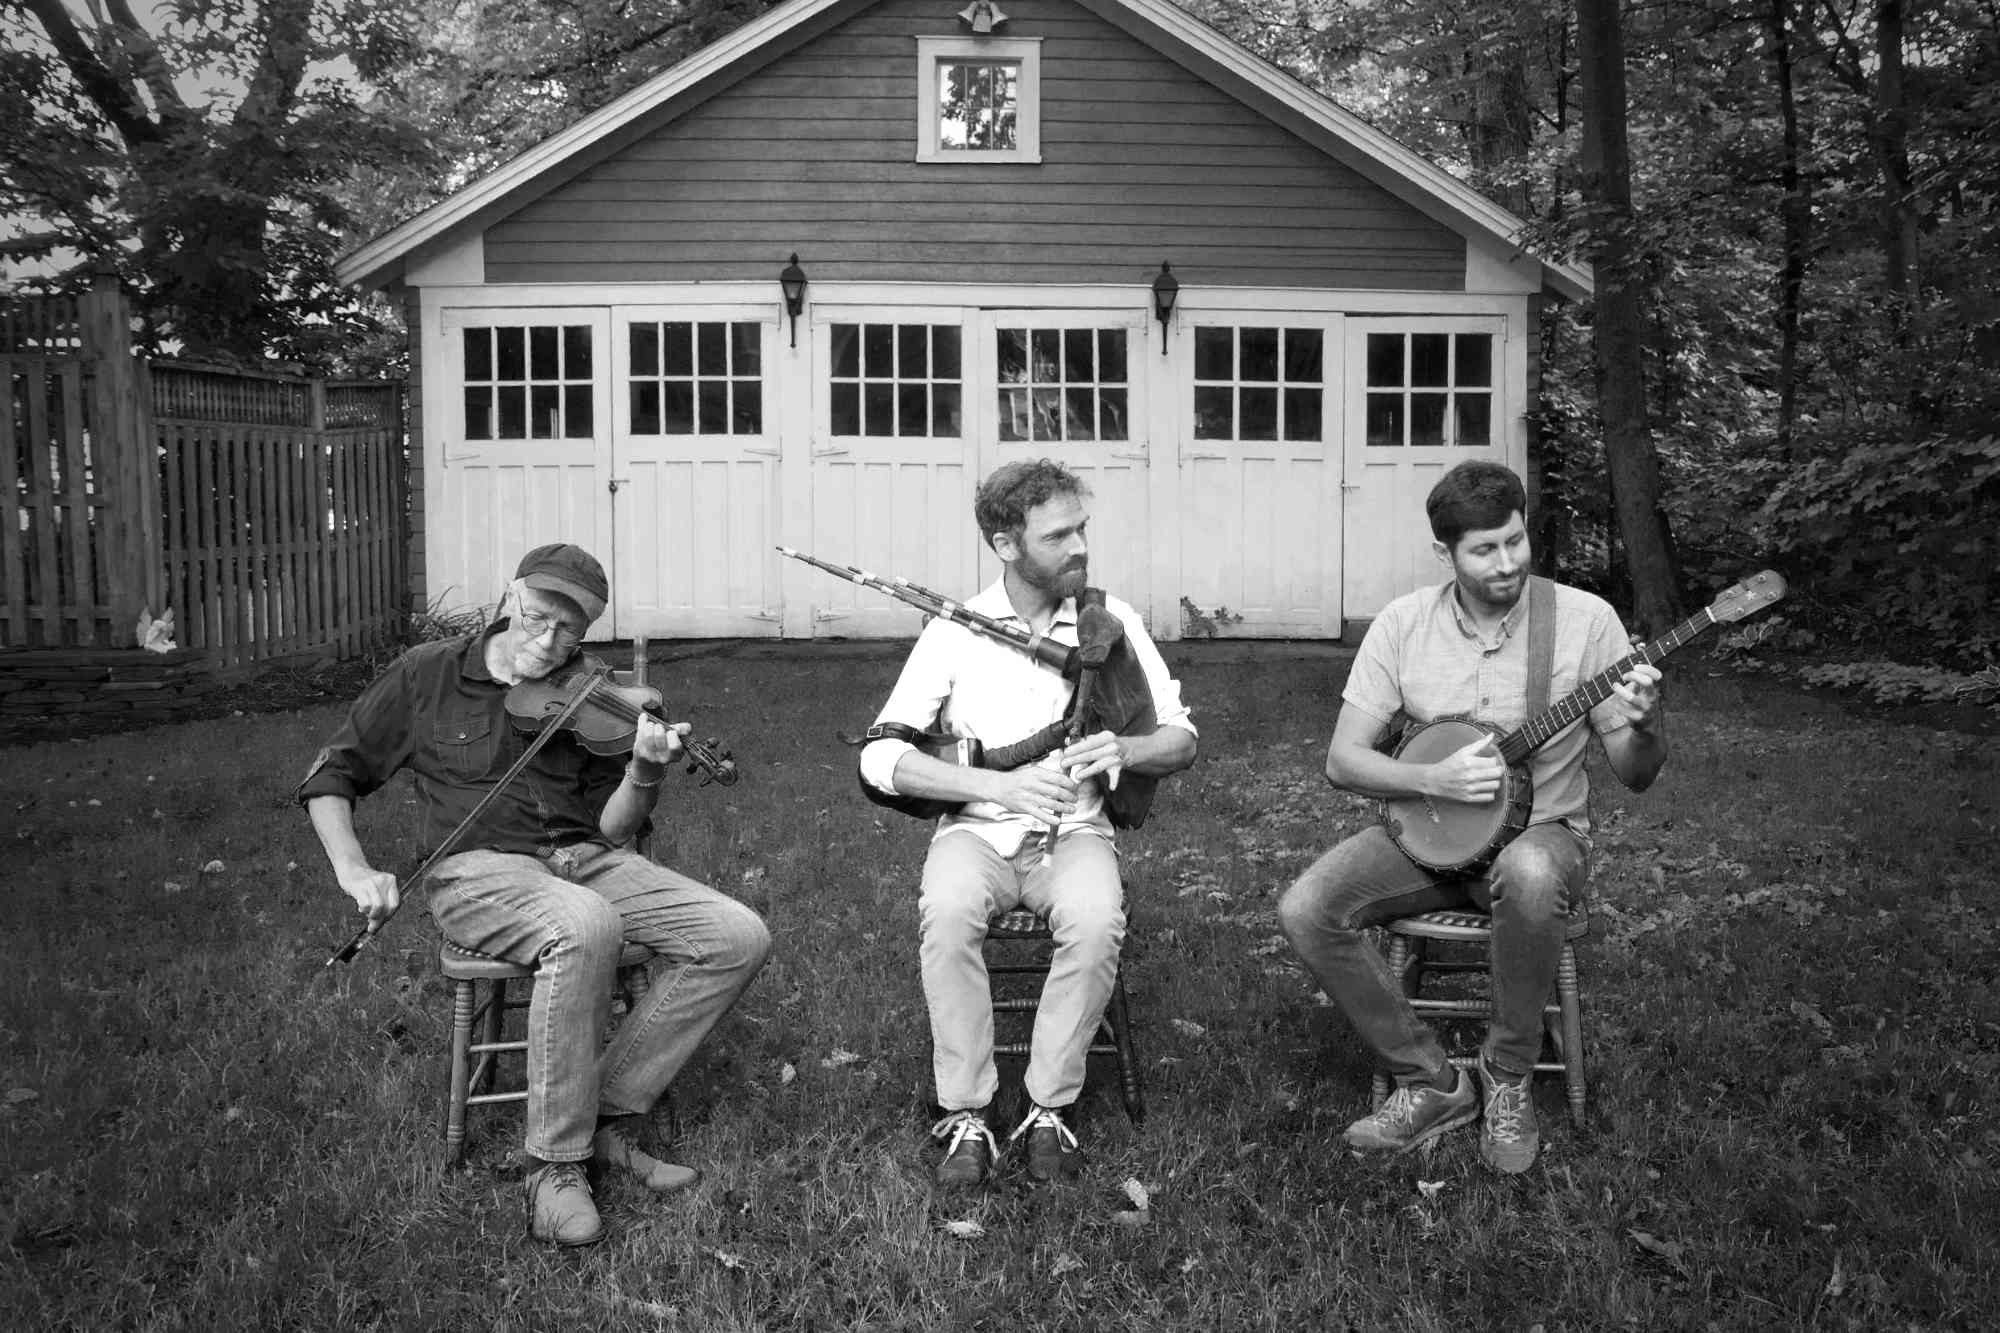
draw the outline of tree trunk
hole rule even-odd
[[[1782,130],[1780,172],[1781,190],[1781,260],[1777,315],[1780,342],[1776,382],[1777,404],[1775,439],[1778,458],[1790,462],[1797,407],[1801,293],[1807,264],[1811,217],[1810,189],[1801,173],[1802,145],[1792,63],[1791,0],[1771,0],[1769,19],[1770,56],[1777,90]]]
[[[1881,208],[1886,283],[1892,328],[1901,339],[1913,309],[1917,250],[1917,222],[1907,144],[1908,128],[1903,55],[1904,13],[1902,0],[1881,0],[1877,7],[1876,48],[1878,71],[1876,82],[1876,113],[1872,136],[1884,193]]]
[[[1582,181],[1595,279],[1595,368],[1613,510],[1632,585],[1635,620],[1649,633],[1661,632],[1679,618],[1678,577],[1669,527],[1660,505],[1659,465],[1648,427],[1642,353],[1640,299],[1643,287],[1636,260],[1626,125],[1627,108],[1618,0],[1578,0],[1578,48],[1583,117]]]

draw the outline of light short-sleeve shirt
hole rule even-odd
[[[1343,703],[1387,725],[1398,712],[1418,724],[1449,716],[1466,716],[1512,731],[1526,722],[1527,652],[1527,597],[1522,597],[1490,638],[1483,638],[1465,614],[1450,581],[1396,598],[1375,619],[1364,636],[1343,691]],[[1549,702],[1556,703],[1632,652],[1621,618],[1603,598],[1557,583]],[[1530,823],[1564,820],[1580,832],[1588,832],[1585,727],[1575,724],[1533,752],[1528,763],[1534,792]],[[1626,724],[1612,720],[1606,703],[1588,713],[1589,726],[1602,736]]]
[[[944,619],[934,619],[921,633],[878,720],[928,731],[942,722],[952,735],[977,739],[990,749],[1017,743],[1066,716],[1074,686],[1057,672],[1018,649]],[[1108,595],[1105,608],[1118,618],[1148,684],[1158,724],[1197,733],[1179,688],[1132,606]],[[1003,856],[1012,856],[1041,823],[994,803],[975,801],[940,819],[935,837],[964,831],[983,838]],[[893,773],[899,759],[914,748],[908,742],[885,738],[871,742],[861,753],[862,778],[881,791],[896,794]],[[1081,825],[1109,838],[1114,833],[1103,808],[1102,776],[1083,784],[1076,809],[1062,819],[1062,833]],[[967,609],[1029,629],[1015,612],[1002,579],[965,602]],[[1071,648],[1078,643],[1077,607],[1072,597],[1059,605],[1046,638]],[[1059,750],[1038,762],[1055,769]]]

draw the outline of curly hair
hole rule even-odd
[[[990,547],[997,532],[1019,533],[1024,530],[1029,512],[1051,499],[1064,496],[1089,497],[1090,491],[1081,478],[1063,463],[1048,458],[1010,462],[997,469],[980,484],[974,498],[974,517],[982,535]]]
[[[1512,470],[1500,464],[1477,460],[1463,462],[1450,469],[1437,481],[1427,496],[1426,509],[1434,539],[1453,549],[1466,532],[1503,527],[1517,510],[1526,517],[1527,502],[1523,483]]]

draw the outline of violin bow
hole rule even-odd
[[[599,681],[606,677],[603,672],[589,672],[561,712],[544,726],[519,757],[459,824],[454,828],[405,883],[405,887],[413,890],[454,847],[463,835],[571,717],[576,713]],[[353,959],[389,920],[387,916],[368,922],[325,962],[322,970]]]

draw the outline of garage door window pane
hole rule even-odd
[[[1195,436],[1202,440],[1316,442],[1322,439],[1324,338],[1320,330],[1259,326],[1197,328],[1196,337]]]
[[[761,346],[764,326],[753,321],[641,321],[628,325],[632,417],[629,429],[635,435],[762,435],[762,428]],[[661,405],[657,413],[641,410],[656,401]]]
[[[1485,448],[1495,443],[1493,432],[1493,334],[1483,333],[1409,333],[1369,333],[1366,361],[1368,399],[1366,441],[1370,447]]]
[[[957,438],[960,430],[960,331],[955,325],[871,324],[834,324],[830,329],[829,429],[833,435],[914,438]]]
[[[594,432],[589,325],[516,324],[471,326],[462,329],[464,440],[590,439]]]
[[[1002,327],[996,330],[996,378],[1001,385],[997,400],[1001,440],[1052,443],[1127,439],[1126,330],[1120,329]]]

